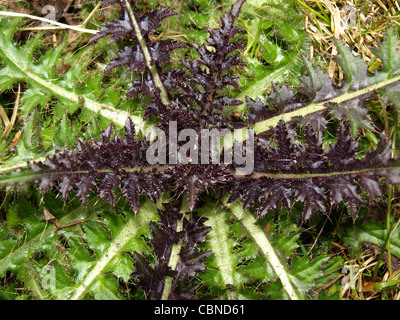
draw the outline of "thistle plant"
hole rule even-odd
[[[12,271],[21,282],[36,281],[35,295],[60,299],[79,299],[89,295],[97,299],[126,298],[121,292],[118,280],[130,285],[133,299],[194,299],[211,296],[223,299],[310,298],[311,292],[324,270],[338,262],[323,255],[314,258],[298,257],[299,229],[315,215],[329,215],[332,208],[343,204],[353,223],[357,222],[360,209],[384,196],[386,186],[400,184],[399,160],[393,153],[393,144],[387,132],[382,132],[373,150],[360,154],[360,141],[356,138],[360,129],[373,128],[366,103],[378,95],[386,103],[398,108],[400,56],[398,49],[400,43],[393,28],[389,30],[385,40],[375,51],[384,66],[370,74],[367,66],[343,44],[336,42],[339,54],[334,58],[345,74],[342,84],[336,84],[317,66],[302,55],[304,74],[298,78],[300,84],[295,88],[273,83],[272,90],[265,99],[247,97],[242,102],[233,92],[240,89],[239,78],[247,66],[242,54],[246,47],[237,21],[246,0],[236,0],[220,19],[218,27],[204,29],[209,33],[203,44],[158,38],[156,33],[175,12],[167,6],[149,9],[134,0],[102,0],[103,6],[117,5],[121,16],[105,24],[88,42],[84,50],[89,50],[102,42],[122,44],[123,49],[113,54],[104,71],[104,77],[116,70],[123,70],[127,82],[126,101],[148,101],[141,117],[103,104],[84,90],[78,94],[62,78],[47,88],[52,76],[38,75],[26,58],[16,59],[23,53],[10,41],[17,24],[7,21],[11,27],[0,31],[0,56],[4,64],[0,74],[4,83],[27,81],[30,91],[24,94],[26,115],[37,105],[44,105],[51,94],[66,102],[68,113],[89,109],[112,121],[100,134],[93,116],[88,127],[99,138],[81,138],[16,170],[11,163],[1,171],[0,184],[9,188],[18,185],[32,187],[39,191],[37,206],[62,207],[92,221],[83,224],[81,231],[54,230],[33,217],[21,220],[30,249],[21,244],[9,213],[2,226],[0,276]],[[38,288],[39,275],[32,277],[51,256],[64,255],[71,265],[64,270],[60,266],[54,267],[62,285],[52,288]],[[20,263],[40,252],[44,252],[43,262],[32,260],[31,270],[21,272]],[[64,222],[71,218],[58,209],[53,214]],[[335,133],[332,142],[326,143],[326,131]],[[28,41],[23,50],[34,50],[34,44]],[[86,241],[82,244],[76,237],[80,231]],[[273,236],[267,233],[266,225],[275,230]],[[14,219],[21,219],[18,205]],[[6,78],[11,69],[15,76]],[[72,79],[74,68],[66,77]],[[69,133],[59,131],[58,137]],[[61,49],[55,48],[54,58]],[[96,227],[96,215],[101,225]],[[17,248],[11,247],[17,238]]]

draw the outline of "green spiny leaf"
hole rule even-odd
[[[55,149],[71,148],[74,142],[75,142],[75,138],[73,134],[73,131],[68,119],[67,114],[64,114],[59,125],[59,128],[57,132],[54,136],[53,144]]]
[[[136,215],[129,211],[125,211],[126,219],[116,218],[107,221],[112,233],[112,241],[110,234],[105,229],[87,226],[85,232],[88,245],[95,253],[95,257],[90,257],[81,250],[83,256],[87,256],[84,258],[86,269],[78,265],[79,277],[79,285],[71,298],[73,300],[80,299],[84,297],[87,290],[97,298],[109,296],[111,289],[117,287],[109,283],[110,277],[105,278],[105,273],[109,270],[126,281],[133,270],[133,260],[125,255],[124,251],[134,249],[141,251],[144,243],[139,236],[147,226],[150,219],[155,218],[154,214],[156,213],[155,206],[149,202],[145,202],[141,207]],[[69,250],[72,261],[81,259],[75,256],[72,247]],[[107,291],[104,292],[99,282],[106,284]],[[115,268],[116,264],[120,267]],[[114,282],[117,281],[115,277]]]
[[[60,56],[62,46],[59,46],[45,54],[42,61],[34,63],[31,56],[26,54],[24,50],[17,47],[12,38],[20,23],[18,19],[14,19],[8,20],[1,17],[2,25],[0,29],[0,57],[4,67],[0,71],[0,84],[3,83],[3,87],[0,87],[0,90],[9,89],[13,78],[14,82],[22,81],[27,82],[30,87],[43,90],[46,94],[56,96],[63,104],[60,110],[56,108],[61,119],[65,107],[71,113],[76,111],[82,104],[82,108],[101,115],[117,124],[123,126],[128,116],[128,112],[118,110],[113,106],[99,103],[90,98],[83,95],[69,87],[72,83],[53,74],[54,64],[63,62]],[[138,117],[134,117],[135,124],[137,124],[139,129],[143,127],[143,120]],[[67,79],[71,79],[72,72],[67,74]],[[29,45],[28,51],[32,49]],[[79,70],[74,68],[75,72]],[[27,107],[28,111],[31,108]]]
[[[385,223],[379,224],[373,221],[365,223],[358,223],[352,226],[345,229],[343,233],[343,238],[345,242],[353,247],[360,248],[363,242],[367,242],[372,243],[378,246],[382,247],[386,240],[387,234],[387,227]],[[391,253],[400,259],[400,230],[397,228],[393,233],[391,237],[390,246]]]
[[[242,276],[237,268],[239,262],[238,258],[234,253],[234,247],[237,242],[238,241],[229,236],[230,227],[226,219],[228,217],[220,212],[216,215],[215,206],[211,204],[202,210],[201,214],[208,218],[206,225],[212,227],[212,231],[207,236],[207,248],[212,250],[213,252],[212,256],[206,259],[208,266],[208,270],[201,275],[202,279],[207,282],[209,281],[216,287],[214,292],[225,292],[226,297],[229,299],[238,299],[240,295],[237,289],[240,288],[240,284],[242,281]],[[233,291],[227,290],[231,285],[235,288]]]

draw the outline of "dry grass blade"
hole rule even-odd
[[[5,111],[4,110],[3,106],[0,103],[0,115],[3,120],[5,127],[7,127],[9,123],[9,119]]]
[[[375,69],[379,66],[379,62],[376,62],[376,58],[370,49],[372,47],[376,47],[378,42],[384,39],[386,30],[394,24],[400,25],[400,6],[398,1],[383,0],[379,0],[375,2],[362,0],[358,1],[354,0],[342,1],[323,0],[319,1],[313,0],[295,0],[306,14],[306,29],[313,42],[311,49],[312,55],[316,57],[318,56],[327,62],[329,62],[328,73],[333,80],[340,81],[343,76],[332,59],[337,52],[333,43],[334,37],[352,48],[354,54],[361,55],[366,62],[370,64],[370,68]]]
[[[99,31],[90,29],[82,28],[82,25],[78,26],[73,26],[48,19],[28,14],[12,12],[4,11],[0,11],[0,15],[12,17],[23,17],[48,23],[57,26],[55,27],[46,27],[34,28],[36,29],[30,28],[31,29],[26,28],[25,30],[42,30],[61,29],[69,29],[85,33],[95,34]]]
[[[358,258],[347,262],[352,270],[352,274],[349,282],[345,285],[343,290],[341,293],[341,298],[352,300],[383,300],[387,299],[392,300],[396,300],[400,298],[400,288],[392,288],[388,290],[378,290],[379,286],[389,281],[389,270],[387,270],[374,281],[372,275],[374,269],[377,265],[379,259],[380,249],[378,246],[369,243],[365,243],[365,250],[361,253]],[[400,268],[394,271],[395,279],[400,273]],[[386,263],[387,266],[387,259],[384,259]]]
[[[7,139],[13,128],[15,123],[18,110],[19,103],[20,97],[20,91],[21,87],[19,84],[18,89],[18,91],[16,100],[14,105],[13,112],[10,122],[6,126],[2,136],[3,139]]]
[[[23,31],[27,31],[32,30],[30,31],[41,30],[55,30],[68,29],[78,31],[85,33],[88,33],[95,34],[99,32],[97,30],[87,29],[85,28],[87,24],[94,15],[97,10],[101,7],[101,2],[99,2],[91,12],[84,22],[79,25],[75,26],[67,25],[65,24],[65,27],[60,26],[48,27],[28,27],[20,29]]]

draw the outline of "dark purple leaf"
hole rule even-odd
[[[140,253],[134,252],[135,271],[130,275],[134,278],[138,280],[138,284],[146,293],[147,298],[150,300],[159,300],[161,299],[165,283],[165,277],[173,277],[177,272],[172,270],[162,259],[160,262],[156,262],[154,266],[151,266],[147,260]]]

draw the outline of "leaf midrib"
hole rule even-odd
[[[113,239],[110,245],[107,250],[97,262],[86,277],[84,281],[77,287],[73,295],[69,300],[77,300],[82,299],[86,291],[96,278],[104,269],[116,255],[122,251],[127,242],[135,236],[141,226],[137,221],[136,217],[137,216],[133,215],[126,224],[122,231],[118,235],[117,237]]]
[[[386,167],[367,168],[345,171],[336,171],[324,173],[278,173],[258,172],[254,172],[250,175],[246,175],[236,174],[232,171],[228,170],[225,172],[232,174],[235,178],[244,179],[254,179],[267,178],[275,180],[299,180],[317,178],[325,178],[349,175],[359,175],[365,173],[379,172],[386,170],[397,170],[399,169],[391,165]],[[24,182],[35,180],[45,176],[64,175],[88,174],[90,170],[81,170],[77,171],[51,172],[35,173],[29,170],[28,174],[15,177],[8,177],[8,179],[0,179],[0,185],[15,184],[15,183]],[[169,168],[169,166],[152,166],[150,167],[142,167],[122,168],[118,169],[129,173],[134,172],[143,171],[147,172],[155,169],[159,172],[163,172]],[[111,173],[115,171],[109,169],[102,169],[98,170],[94,170],[98,173]]]
[[[297,117],[304,117],[309,114],[316,112],[321,111],[326,109],[330,103],[337,104],[353,99],[372,92],[394,83],[400,80],[400,76],[393,77],[395,78],[380,81],[377,83],[356,91],[341,94],[333,98],[320,102],[316,103],[312,103],[302,108],[289,112],[272,117],[263,121],[258,122],[251,126],[256,134],[258,134],[267,131],[277,126],[278,123],[282,118],[284,122],[288,122]]]
[[[132,116],[126,111],[118,110],[111,106],[105,104],[101,104],[89,98],[77,95],[63,88],[41,78],[23,67],[19,62],[15,60],[12,54],[7,50],[7,46],[0,46],[0,49],[8,60],[21,72],[27,76],[23,78],[30,79],[39,84],[40,86],[50,90],[56,95],[68,99],[74,103],[78,103],[82,99],[84,100],[83,105],[86,109],[93,111],[95,113],[99,113],[103,116],[109,119],[117,125],[124,126],[126,121],[128,117],[132,117],[131,118],[138,130],[143,127],[143,121],[140,117]]]

